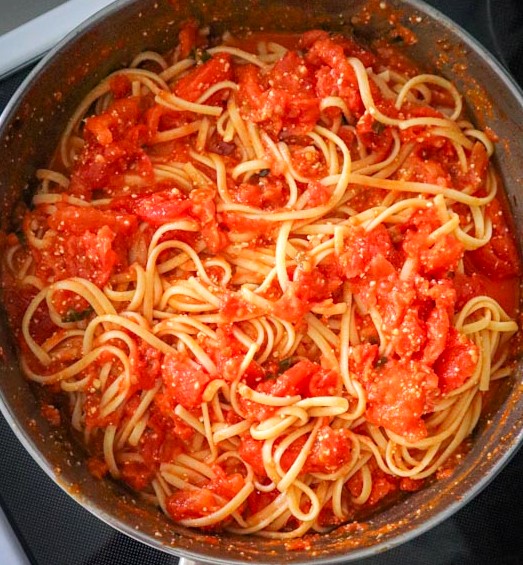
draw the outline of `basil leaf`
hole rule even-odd
[[[62,318],[62,322],[66,323],[75,322],[83,320],[87,318],[91,315],[93,311],[93,307],[89,307],[84,310],[78,311],[79,310],[70,309]]]

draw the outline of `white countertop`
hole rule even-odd
[[[0,28],[0,78],[23,67],[27,63],[34,62],[48,51],[84,20],[114,1],[114,0],[0,0],[0,12],[2,16],[2,24]],[[18,27],[11,29],[13,25]]]
[[[0,553],[2,565],[30,565],[30,562],[21,546],[2,509],[0,507]]]

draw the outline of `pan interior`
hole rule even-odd
[[[129,61],[134,53],[147,49],[165,51],[175,42],[178,26],[186,18],[195,17],[215,30],[270,29],[298,31],[319,27],[359,34],[363,37],[385,36],[390,32],[389,13],[380,4],[393,8],[401,23],[414,31],[418,42],[410,48],[413,58],[451,79],[472,103],[468,109],[479,127],[489,125],[503,141],[497,148],[498,164],[512,208],[518,242],[523,240],[523,205],[521,197],[523,146],[518,143],[523,127],[521,93],[480,47],[463,35],[457,27],[420,2],[378,2],[326,0],[322,2],[263,0],[241,3],[230,0],[188,1],[119,1],[76,31],[30,76],[4,114],[0,126],[0,149],[4,166],[0,169],[1,228],[7,230],[14,204],[33,190],[34,170],[48,163],[67,119],[85,93],[103,77]],[[209,563],[253,562],[274,563],[306,563],[313,557],[318,563],[354,560],[406,541],[447,517],[482,488],[505,463],[521,441],[523,417],[521,366],[517,366],[514,378],[503,385],[475,433],[472,450],[453,475],[376,514],[360,528],[341,527],[330,534],[310,536],[302,546],[261,539],[230,536],[223,538],[186,530],[167,521],[157,510],[146,505],[117,483],[93,480],[83,465],[74,464],[85,455],[66,430],[53,430],[40,415],[38,394],[20,375],[16,350],[4,319],[0,327],[0,345],[5,355],[0,370],[2,410],[13,429],[44,470],[75,499],[106,522],[137,539],[164,551],[200,558]],[[368,22],[365,13],[374,14]]]

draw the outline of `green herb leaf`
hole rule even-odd
[[[371,127],[373,132],[379,135],[380,134],[384,131],[386,127],[385,124],[382,123],[378,121],[374,120]]]
[[[62,318],[62,322],[67,323],[71,322],[75,322],[83,320],[89,317],[93,311],[93,307],[89,307],[84,310],[78,311],[79,310],[70,309]]]
[[[18,230],[14,232],[18,239],[21,244],[25,246],[27,242],[27,240],[24,231],[21,229]]]
[[[190,54],[192,58],[194,58],[197,64],[198,65],[202,64],[206,62],[212,58],[212,55],[206,50],[199,48],[195,48]]]
[[[265,177],[269,175],[270,173],[270,169],[266,168],[268,169],[261,169],[258,174],[261,177]]]
[[[278,364],[278,371],[280,374],[286,371],[292,367],[293,365],[297,363],[298,359],[295,357],[289,357],[285,359],[280,360]]]
[[[375,364],[375,368],[380,368],[387,363],[388,359],[386,356],[382,356],[377,360]]]

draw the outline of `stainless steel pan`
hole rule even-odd
[[[36,391],[21,377],[14,346],[4,320],[0,325],[0,345],[4,360],[0,365],[0,408],[18,437],[46,473],[84,507],[115,528],[157,549],[209,563],[255,562],[266,563],[322,563],[347,562],[380,552],[409,540],[447,518],[484,488],[509,459],[523,440],[523,362],[518,365],[514,376],[499,389],[489,414],[485,414],[474,436],[473,448],[454,473],[372,517],[361,530],[338,529],[330,534],[309,538],[309,546],[289,551],[284,543],[251,537],[213,536],[183,529],[169,522],[161,513],[139,501],[118,483],[94,480],[83,466],[74,463],[84,457],[83,450],[70,439],[67,430],[52,430],[40,415]],[[265,0],[238,2],[231,0],[119,0],[75,31],[29,76],[6,109],[0,120],[0,220],[2,229],[7,229],[13,204],[31,191],[35,169],[48,163],[66,120],[85,93],[109,72],[129,61],[132,55],[144,49],[166,50],[175,42],[178,25],[186,17],[195,16],[219,31],[247,26],[253,28],[301,30],[319,26],[334,30],[352,28],[366,36],[386,33],[389,27],[385,17],[373,19],[371,25],[361,25],[355,18],[366,4],[363,0]],[[497,148],[497,159],[513,211],[518,241],[523,241],[523,143],[523,100],[519,89],[486,51],[450,21],[419,0],[389,1],[385,3],[398,11],[401,23],[415,32],[419,41],[409,49],[414,58],[453,80],[471,103],[468,109],[480,126],[490,125],[502,139]],[[376,12],[387,15],[378,2],[371,0]]]

